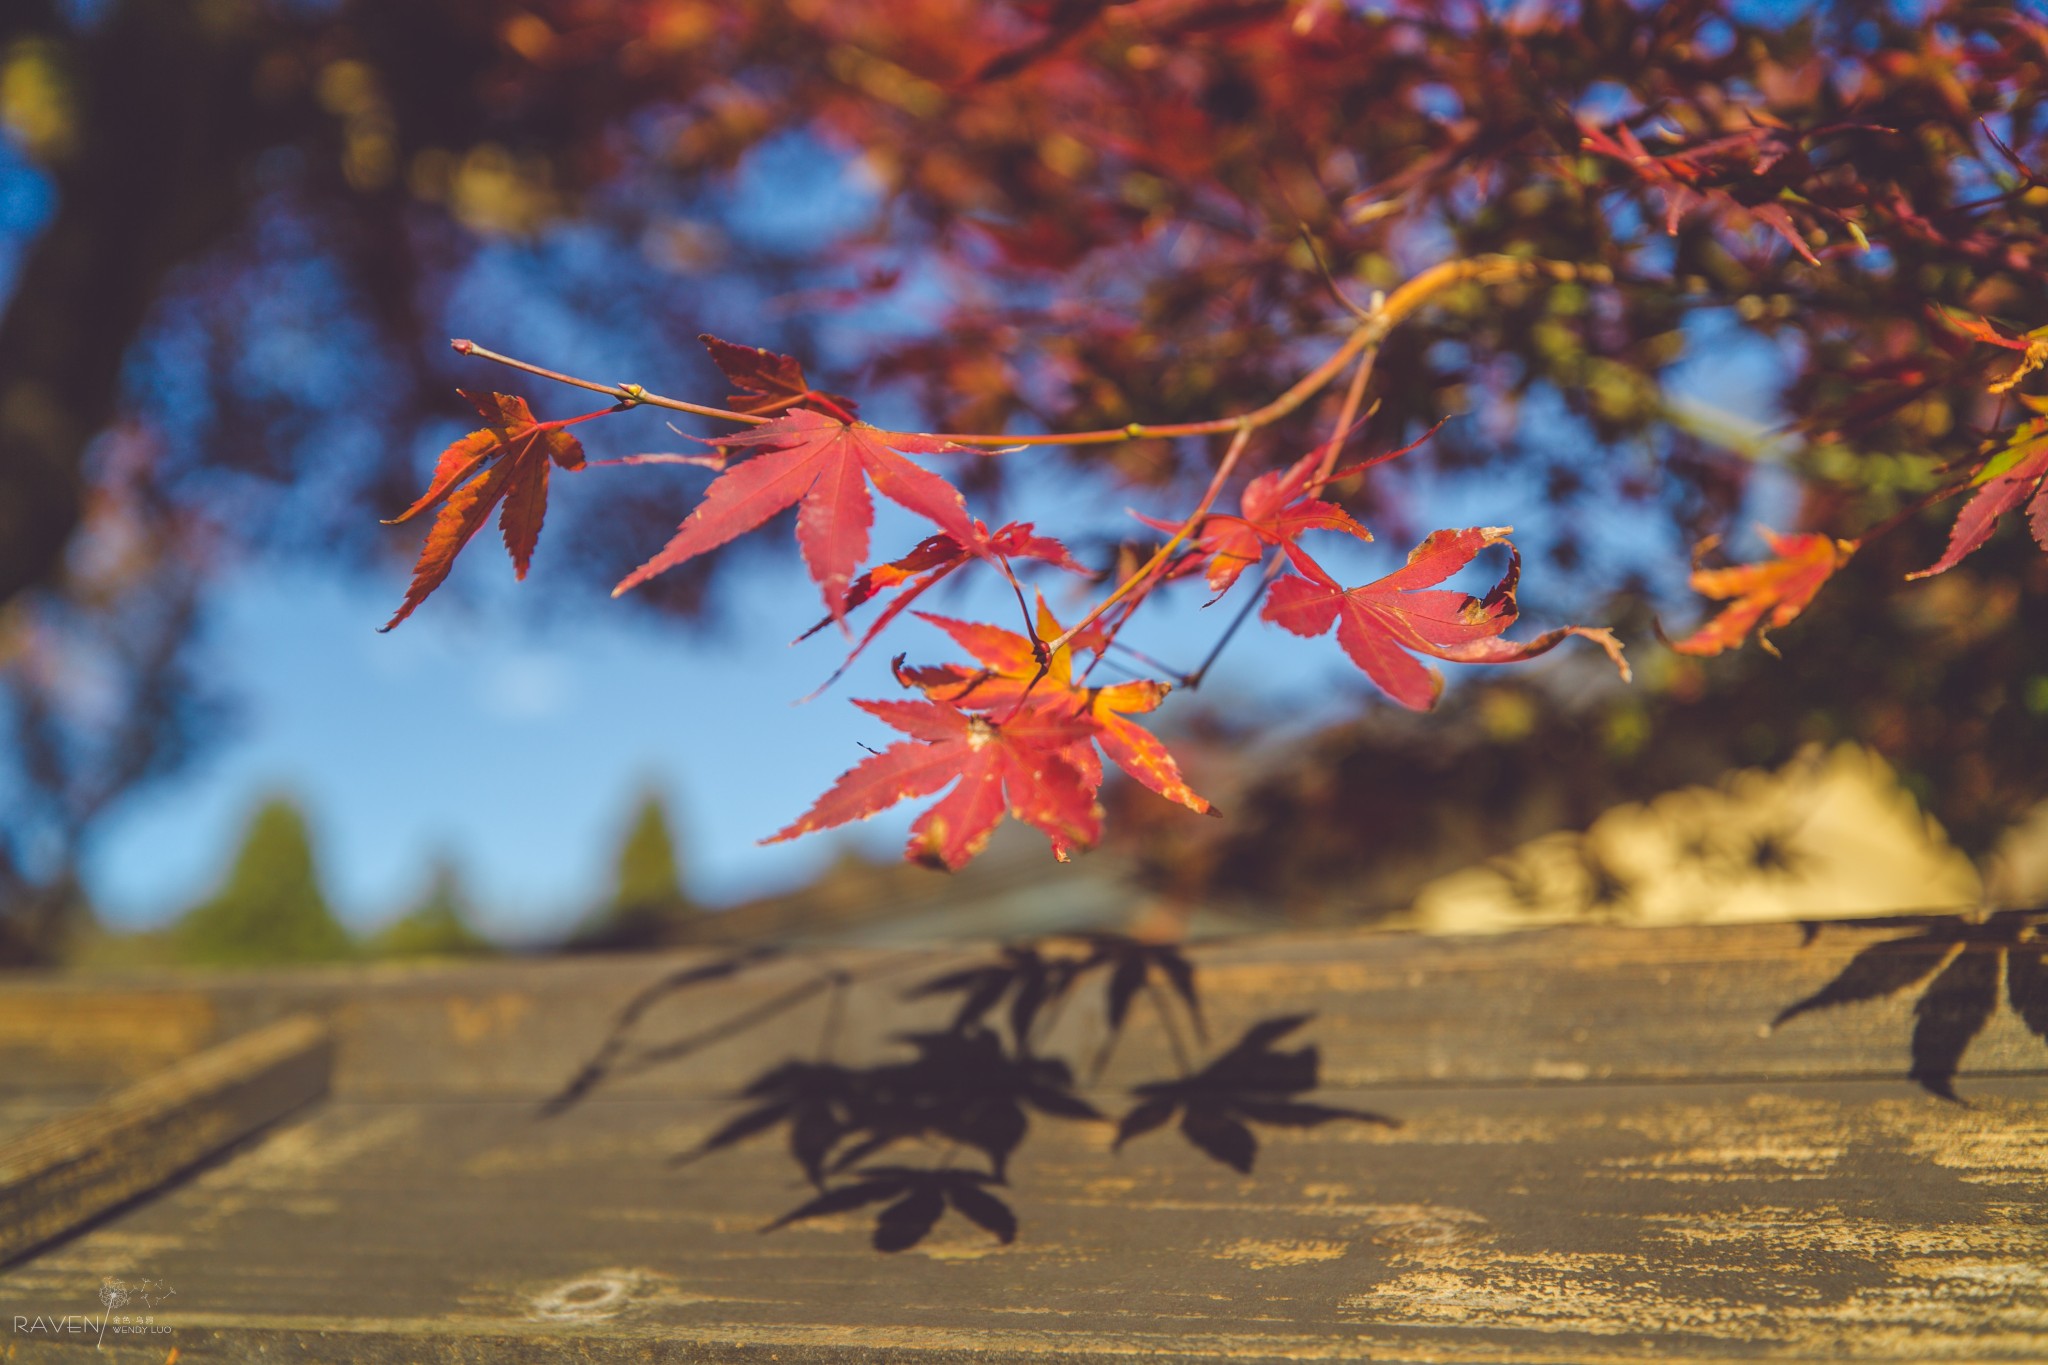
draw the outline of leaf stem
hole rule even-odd
[[[1305,490],[1312,495],[1319,494],[1331,476],[1346,438],[1350,433],[1363,399],[1364,390],[1373,370],[1378,352],[1377,346],[1364,351],[1355,369],[1331,436],[1325,447],[1314,477]]]
[[[770,418],[696,404],[653,393],[636,384],[609,385],[579,378],[497,353],[466,339],[453,339],[450,347],[460,354],[490,361],[546,379],[609,396],[624,406],[653,406],[748,425],[762,425]]]
[[[1188,691],[1197,690],[1228,644],[1263,599],[1266,589],[1283,568],[1286,562],[1284,554],[1275,554],[1265,563],[1257,589],[1244,603],[1199,666],[1185,678],[1184,685]]]
[[[1197,507],[1182,523],[1170,538],[1137,570],[1085,616],[1046,646],[1048,654],[1055,654],[1117,603],[1141,586],[1171,555],[1204,520],[1224,485],[1247,447],[1254,428],[1248,420],[1241,419],[1234,436]]]

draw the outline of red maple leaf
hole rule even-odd
[[[762,349],[735,344],[705,333],[699,337],[717,366],[738,391],[727,397],[728,409],[752,415],[772,415],[813,399],[850,422],[857,414],[857,405],[852,399],[811,389],[797,359]]]
[[[1945,554],[1931,567],[1906,576],[1912,580],[1944,573],[1984,544],[1993,532],[2000,517],[2024,504],[2028,506],[2030,529],[2037,543],[2048,550],[2048,489],[2043,486],[2048,476],[2048,400],[2022,396],[2021,402],[2045,414],[2015,429],[2005,448],[1981,469],[1975,479],[1978,490],[1957,516]]]
[[[1759,127],[1699,144],[1660,157],[1651,155],[1631,128],[1617,124],[1614,134],[1580,123],[1583,148],[1625,164],[1645,183],[1657,187],[1665,197],[1666,233],[1675,235],[1682,217],[1695,206],[1747,216],[1768,226],[1810,264],[1820,264],[1786,209],[1770,202],[1745,203],[1713,182],[1766,174],[1797,147],[1784,131]]]
[[[401,524],[439,505],[402,605],[381,630],[388,631],[404,620],[445,580],[458,554],[502,502],[500,529],[519,580],[527,573],[545,515],[550,463],[572,471],[585,464],[581,443],[563,428],[615,410],[609,409],[551,422],[536,421],[523,397],[461,391],[487,424],[453,443],[441,454],[428,490],[404,512],[384,524]]]
[[[1249,481],[1240,497],[1240,515],[1210,514],[1192,539],[1198,557],[1207,557],[1206,582],[1219,595],[1227,591],[1247,567],[1260,562],[1268,545],[1279,545],[1306,572],[1319,571],[1295,541],[1308,530],[1329,530],[1349,534],[1364,542],[1373,536],[1342,507],[1305,494],[1321,456],[1320,450],[1311,452],[1287,470],[1271,470]],[[1157,529],[1172,532],[1180,525],[1140,515],[1138,519]]]
[[[818,691],[830,686],[885,628],[920,596],[957,569],[978,558],[991,559],[1015,582],[1007,561],[1018,558],[1036,559],[1080,575],[1087,572],[1058,540],[1036,535],[1033,523],[1009,523],[990,534],[980,520],[973,521],[977,539],[966,545],[943,533],[928,537],[899,559],[875,566],[856,579],[848,590],[845,607],[849,613],[884,591],[901,588]],[[829,615],[798,637],[801,642],[832,623]]]
[[[1087,645],[1087,635],[1053,652],[1041,673],[1036,644],[1028,637],[996,626],[917,613],[920,618],[946,632],[983,666],[977,670],[953,665],[898,670],[899,677],[935,700],[976,710],[1001,713],[1023,704],[1041,705],[1079,718],[1088,729],[1063,755],[1086,775],[1091,792],[1099,789],[1103,770],[1090,742],[1134,779],[1160,795],[1199,813],[1212,813],[1211,804],[1189,787],[1170,751],[1154,735],[1126,717],[1155,711],[1172,689],[1168,683],[1143,679],[1101,687],[1077,686],[1071,669],[1074,644]],[[1037,631],[1042,639],[1056,639],[1063,630],[1043,601],[1039,602]]]
[[[1369,584],[1347,590],[1326,575],[1285,576],[1272,584],[1261,617],[1305,638],[1323,635],[1335,623],[1341,648],[1369,677],[1399,703],[1419,711],[1433,708],[1443,686],[1439,673],[1411,656],[1411,651],[1458,663],[1515,663],[1545,653],[1572,634],[1589,638],[1608,652],[1625,681],[1630,675],[1620,644],[1606,628],[1562,627],[1517,644],[1498,638],[1519,616],[1515,595],[1519,577],[1519,554],[1505,538],[1510,527],[1435,531],[1411,553],[1405,567]],[[1482,549],[1495,544],[1507,545],[1511,557],[1506,574],[1484,598],[1432,587],[1464,568]]]
[[[1694,590],[1711,598],[1730,601],[1729,605],[1687,637],[1670,645],[1678,653],[1708,657],[1739,646],[1755,626],[1758,644],[1772,654],[1778,653],[1766,632],[1787,625],[1801,613],[1832,574],[1848,562],[1858,543],[1814,533],[1781,536],[1764,527],[1757,528],[1775,558],[1759,563],[1695,571],[1690,580]]]
[[[1206,581],[1219,596],[1228,591],[1245,569],[1261,560],[1268,545],[1279,546],[1304,573],[1321,573],[1320,566],[1299,547],[1298,538],[1310,529],[1340,532],[1368,542],[1373,536],[1342,507],[1310,495],[1316,469],[1325,453],[1319,446],[1286,470],[1271,470],[1251,480],[1240,495],[1240,515],[1212,514],[1206,517],[1193,539],[1197,559],[1207,557]],[[1408,453],[1433,436],[1442,422],[1412,443],[1331,474],[1323,483],[1335,481]],[[1153,528],[1169,532],[1178,531],[1178,524],[1141,515],[1137,518]]]
[[[612,594],[619,595],[651,577],[752,530],[782,510],[801,501],[796,534],[808,568],[835,620],[844,617],[854,572],[867,553],[874,508],[866,486],[935,523],[958,543],[973,544],[976,536],[961,495],[949,482],[904,458],[898,451],[931,454],[966,449],[932,436],[883,431],[868,424],[838,420],[808,408],[796,408],[752,430],[706,442],[723,447],[757,447],[762,452],[722,474],[663,549],[619,583]]]
[[[953,788],[913,824],[906,855],[914,861],[954,871],[979,853],[1006,812],[1045,833],[1062,861],[1076,848],[1091,847],[1100,837],[1102,816],[1091,786],[1064,754],[1088,735],[1083,720],[1054,708],[1028,706],[1000,720],[933,701],[858,701],[854,703],[909,737],[851,768],[799,819],[762,842],[773,843],[868,817],[904,800]]]

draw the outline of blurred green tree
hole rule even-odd
[[[565,946],[582,951],[617,951],[653,947],[672,940],[679,925],[701,912],[683,890],[671,819],[664,799],[650,790],[642,795],[618,850],[613,894],[609,903],[593,914],[574,932]]]
[[[355,956],[356,946],[333,915],[321,889],[311,841],[303,813],[289,798],[275,796],[259,807],[250,820],[241,847],[219,892],[186,913],[173,928],[173,939],[179,959],[192,964],[246,966],[343,960]]]
[[[427,892],[415,907],[383,926],[364,945],[370,955],[381,958],[426,958],[472,956],[494,952],[494,945],[473,928],[474,908],[455,863],[445,856],[436,859]]]

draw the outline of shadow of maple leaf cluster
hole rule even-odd
[[[1107,1125],[1112,1119],[1081,1093],[1072,1061],[1042,1051],[1044,1037],[1084,984],[1100,982],[1106,1034],[1089,1060],[1089,1080],[1099,1079],[1142,996],[1168,1041],[1178,1075],[1132,1087],[1132,1105],[1115,1123],[1114,1148],[1179,1118],[1179,1132],[1201,1153],[1243,1174],[1251,1173],[1258,1148],[1252,1123],[1302,1129],[1341,1119],[1394,1126],[1393,1118],[1307,1101],[1319,1080],[1319,1051],[1312,1043],[1283,1051],[1275,1045],[1311,1020],[1305,1013],[1254,1022],[1234,1044],[1197,1067],[1189,1045],[1207,1043],[1195,967],[1180,947],[1104,933],[1002,947],[993,959],[933,977],[899,992],[902,1002],[958,997],[943,1028],[893,1034],[910,1056],[863,1066],[832,1061],[828,1054],[846,993],[859,984],[852,972],[827,971],[717,1023],[667,1041],[648,1043],[637,1037],[652,1006],[677,992],[734,975],[777,954],[757,949],[675,972],[646,988],[622,1009],[602,1044],[542,1113],[560,1113],[606,1082],[683,1058],[823,995],[830,1002],[818,1058],[790,1058],[765,1070],[737,1093],[745,1107],[674,1163],[689,1164],[781,1128],[790,1158],[817,1193],[762,1229],[879,1206],[871,1241],[882,1252],[917,1246],[950,1209],[1007,1245],[1016,1238],[1018,1221],[1007,1200],[1012,1158],[1032,1130],[1031,1116]],[[907,1145],[940,1152],[934,1166],[877,1163]],[[955,1163],[978,1157],[981,1169]]]
[[[1938,1097],[1961,1103],[1953,1083],[1963,1055],[1997,1010],[2001,988],[2013,1012],[2033,1035],[2048,1043],[2048,908],[2006,909],[1980,919],[1959,915],[1924,915],[1838,921],[1828,927],[1914,931],[1864,947],[1823,988],[1783,1009],[1771,1023],[1774,1029],[1808,1012],[1889,997],[1925,982],[1915,1002],[1908,1077]],[[1824,925],[1812,921],[1802,925],[1807,945],[1816,940]]]

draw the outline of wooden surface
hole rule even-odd
[[[0,1264],[12,1260],[112,1209],[325,1094],[331,1064],[330,1039],[325,1021],[300,1013],[188,1057],[105,1098],[66,1109],[0,1143]]]
[[[331,1015],[337,1047],[333,1098],[253,1145],[0,1275],[0,1315],[94,1313],[107,1276],[173,1285],[160,1336],[104,1344],[116,1361],[265,1359],[359,1361],[1003,1359],[1570,1360],[1634,1358],[2048,1359],[2048,1051],[2003,1007],[1966,1055],[1953,1105],[1906,1082],[1914,992],[1763,1027],[1883,934],[1831,930],[1803,949],[1795,928],[1564,930],[1468,941],[1337,934],[1252,940],[1192,950],[1210,1042],[1183,1037],[1197,1067],[1259,1021],[1312,1010],[1316,1017],[1276,1046],[1320,1048],[1319,1104],[1395,1116],[1399,1127],[1336,1119],[1309,1128],[1257,1124],[1257,1164],[1246,1176],[1201,1153],[1171,1123],[1112,1151],[1112,1124],[1032,1114],[1000,1192],[1021,1225],[1009,1246],[951,1210],[909,1251],[874,1251],[875,1206],[761,1230],[814,1195],[778,1128],[684,1165],[672,1161],[743,1110],[733,1093],[779,1063],[821,1055],[851,1067],[906,1056],[899,1034],[945,1024],[949,1000],[903,1001],[903,988],[987,956],[960,952],[782,957],[653,997],[611,1054],[626,1066],[551,1118],[543,1103],[596,1056],[636,993],[707,960],[674,958],[235,978],[192,983],[227,1028],[310,1008]],[[1106,1069],[1081,1092],[1110,1116],[1177,1068],[1151,992],[1140,992]],[[1089,1061],[1107,1039],[1103,982],[1092,978],[1061,1009],[1037,1050]],[[873,1157],[876,1164],[983,1169],[972,1146],[908,1139]],[[84,1358],[94,1339],[15,1333],[7,1342],[21,1360]],[[633,1056],[695,1037],[703,1047],[629,1076]],[[14,1006],[85,989],[50,981],[11,988]]]

